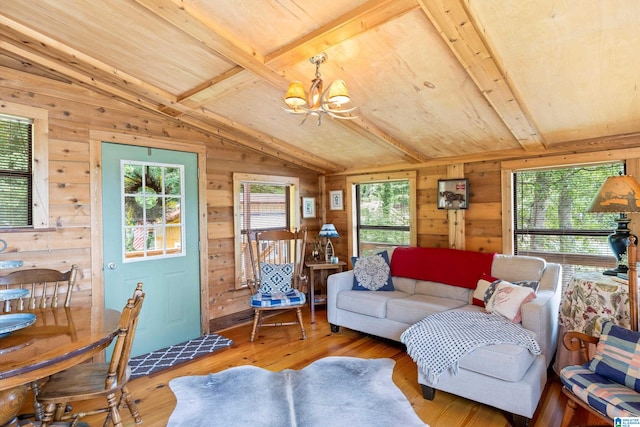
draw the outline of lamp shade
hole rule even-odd
[[[319,237],[337,238],[339,235],[334,225],[332,224],[324,224],[321,228],[320,232],[319,233]]]
[[[588,211],[596,213],[601,212],[615,212],[619,213],[634,212],[640,212],[640,185],[632,176],[626,175],[608,177],[603,184],[594,199]]]
[[[339,105],[346,103],[350,101],[350,97],[344,80],[336,80],[331,83],[328,96],[328,101]]]
[[[307,102],[303,85],[303,83],[299,81],[292,81],[289,86],[285,96],[285,103],[293,108],[303,105]]]

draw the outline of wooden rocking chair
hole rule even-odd
[[[561,389],[568,399],[561,425],[561,427],[569,427],[572,423],[574,419],[579,417],[583,420],[581,425],[600,426],[613,426],[613,419],[596,409],[587,402],[576,395],[566,385]],[[632,331],[638,331],[638,297],[637,246],[635,237],[631,236],[627,252],[629,263],[628,279],[630,310],[630,326]],[[582,359],[581,363],[586,363],[589,359],[589,346],[599,342],[599,338],[591,336],[575,331],[568,331],[563,337],[563,342],[566,348],[572,351],[579,351]],[[561,377],[564,378],[569,375],[564,369],[561,373]],[[625,389],[625,385],[620,385],[620,388]],[[570,369],[575,367],[567,367]]]

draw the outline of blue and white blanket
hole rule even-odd
[[[541,354],[541,350],[533,335],[522,327],[495,313],[468,311],[448,311],[428,316],[405,330],[401,336],[401,342],[406,345],[408,353],[427,377],[429,383],[435,385],[440,375],[447,369],[451,369],[452,373],[457,373],[459,359],[469,352],[482,346],[505,343],[509,343],[519,345],[529,349],[535,355]]]

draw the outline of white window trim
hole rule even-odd
[[[33,229],[38,229],[49,228],[49,181],[48,168],[49,164],[48,157],[48,110],[2,101],[0,104],[0,113],[15,116],[27,118],[33,120],[33,156],[32,213]]]
[[[241,250],[241,240],[240,205],[240,192],[238,191],[241,183],[250,182],[268,184],[282,184],[291,186],[290,197],[290,205],[292,222],[295,228],[300,228],[300,222],[301,203],[299,195],[299,178],[295,177],[241,173],[233,173],[233,195],[234,201],[233,205],[234,225],[234,243],[235,265],[235,288],[238,289],[246,288],[246,284],[243,284],[241,278],[242,267]]]
[[[417,171],[403,171],[405,172],[386,173],[382,173],[348,176],[346,179],[346,193],[345,208],[347,211],[347,229],[351,231],[348,234],[348,260],[358,252],[355,225],[357,222],[357,213],[354,204],[355,187],[359,184],[364,183],[383,182],[405,180],[409,180],[409,201],[410,217],[409,221],[410,227],[410,246],[417,246]]]

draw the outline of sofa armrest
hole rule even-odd
[[[327,314],[329,323],[333,324],[337,324],[337,296],[339,292],[352,289],[354,276],[353,270],[351,270],[329,275],[327,279]]]
[[[559,291],[538,291],[535,299],[525,304],[521,307],[522,319],[522,327],[535,333],[538,342],[545,358],[548,365],[556,351],[557,344],[558,324],[558,316],[560,300],[560,295]]]

